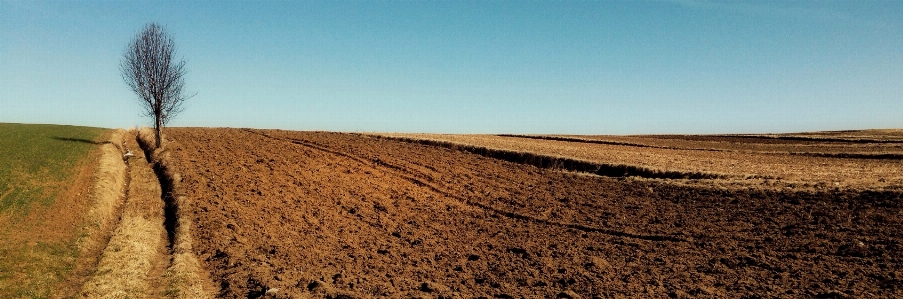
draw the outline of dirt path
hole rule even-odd
[[[196,203],[189,212],[197,225],[195,251],[220,287],[219,298],[258,298],[266,294],[279,298],[326,297],[531,297],[740,297],[748,294],[769,297],[891,297],[903,295],[901,196],[892,192],[807,192],[731,190],[673,185],[660,181],[629,180],[559,172],[511,163],[447,149],[349,134],[227,129],[171,129],[172,159],[182,172],[184,190]]]

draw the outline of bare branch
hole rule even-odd
[[[145,116],[153,116],[157,135],[157,147],[161,147],[162,137],[162,129],[170,120],[183,111],[183,102],[195,95],[184,93],[184,76],[187,72],[185,68],[185,61],[174,62],[175,44],[171,36],[159,25],[155,23],[150,23],[140,32],[136,36],[126,48],[120,66],[121,76],[132,91],[137,95]]]

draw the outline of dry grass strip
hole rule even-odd
[[[173,167],[174,163],[170,162],[170,157],[165,148],[154,150],[151,156],[164,190],[167,194],[167,214],[172,223],[170,235],[172,242],[172,261],[164,274],[165,284],[164,296],[170,298],[214,298],[215,287],[208,273],[201,265],[194,253],[193,244],[192,219],[189,213],[193,202],[180,188],[181,177],[178,171]],[[154,131],[149,128],[142,128],[139,132],[139,140],[144,148],[149,148],[154,141]]]
[[[130,161],[128,198],[123,209],[120,222],[109,242],[94,273],[82,287],[81,298],[138,298],[159,297],[155,290],[167,261],[166,246],[166,232],[164,226],[164,212],[160,186],[152,169],[134,143],[126,140],[135,155]]]
[[[126,166],[122,157],[122,152],[121,148],[126,131],[119,129],[110,134],[109,142],[101,145],[101,156],[98,163],[98,168],[94,176],[94,185],[90,197],[90,208],[86,216],[88,223],[86,227],[85,238],[79,241],[82,248],[89,248],[104,244],[106,239],[95,236],[106,231],[111,231],[112,226],[118,218],[116,213],[124,198],[124,190],[126,175]]]

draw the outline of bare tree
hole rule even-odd
[[[144,110],[145,116],[153,116],[156,135],[156,148],[162,147],[163,127],[176,115],[183,111],[183,104],[186,99],[191,98],[195,94],[185,94],[183,90],[184,84],[184,77],[187,72],[184,60],[174,62],[175,45],[171,36],[159,25],[155,23],[150,23],[145,26],[128,45],[120,65],[121,74],[125,82],[139,96],[139,102]]]

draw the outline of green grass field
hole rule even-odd
[[[65,213],[79,213],[81,209],[69,207],[56,207],[52,204],[76,181],[79,168],[93,162],[88,160],[92,149],[97,147],[108,129],[72,126],[0,123],[0,298],[47,298],[74,268],[79,252],[77,241],[80,236],[79,224],[61,227],[47,225],[53,218]]]
[[[87,127],[51,125],[39,125],[0,123],[0,213],[13,209],[28,209],[30,205],[37,203],[48,205],[52,203],[54,198],[64,189],[72,178],[74,167],[88,152],[95,144],[96,140],[107,129]]]

